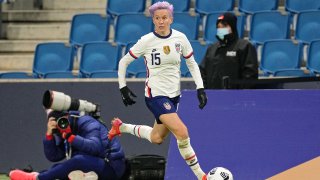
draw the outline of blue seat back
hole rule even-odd
[[[57,79],[64,78],[75,78],[75,77],[72,72],[52,72],[44,74],[44,78],[46,79],[57,78]]]
[[[300,69],[290,69],[286,70],[279,70],[274,72],[273,76],[277,77],[281,76],[294,77],[308,77],[313,76],[309,73],[307,73]]]
[[[308,52],[307,67],[310,70],[315,73],[320,74],[320,39],[316,40],[315,40],[310,43]]]
[[[242,12],[249,14],[252,14],[259,11],[277,10],[278,8],[278,0],[239,0],[239,11]]]
[[[118,63],[120,55],[120,50],[121,52],[119,45],[112,44],[108,42],[91,42],[93,43],[88,43],[84,44],[81,57],[79,73],[79,77],[90,77],[90,74],[94,72],[105,71],[113,70],[117,70]]]
[[[148,76],[147,73],[148,72],[139,72],[134,76],[137,78],[146,78]]]
[[[207,14],[215,12],[228,11],[233,11],[234,5],[234,0],[196,0],[195,5],[195,11],[201,14]]]
[[[62,43],[56,43],[50,42],[52,43],[41,43],[36,46],[35,54],[34,58],[33,67],[33,72],[35,77],[42,77],[46,73],[60,71],[68,71],[68,72],[72,71],[73,65],[73,50],[70,45],[69,45]]]
[[[211,13],[207,15],[205,19],[204,30],[204,40],[211,43],[217,41],[216,36],[216,31],[217,33],[216,26],[216,22],[219,16],[226,12],[214,12],[216,13]],[[243,14],[241,14],[237,16],[237,28],[239,37],[243,37],[245,29],[244,30],[246,20],[246,16]]]
[[[129,77],[136,76],[136,74],[142,72],[146,72],[146,67],[144,57],[139,57],[139,58],[134,60],[133,62],[128,65],[127,70],[127,76]],[[129,43],[126,47],[126,53],[128,53],[130,49],[135,43]]]
[[[320,1],[318,0],[286,0],[285,3],[285,9],[293,13],[298,13],[302,11],[313,10],[319,10],[320,8]]]
[[[101,72],[95,72],[90,74],[90,78],[117,78],[118,76],[118,72],[116,71],[105,71]]]
[[[261,45],[264,41],[278,39],[287,39],[289,38],[290,26],[290,16],[286,13],[281,13],[277,11],[266,11],[262,12],[258,12],[252,15],[250,32],[249,39]]]
[[[27,74],[29,73],[23,72],[7,72],[5,73],[0,73],[0,79],[32,79],[33,77],[29,75]]]
[[[206,43],[200,43],[199,41],[195,40],[191,40],[190,43],[193,49],[193,55],[197,64],[200,64],[205,55],[207,49],[209,45]],[[192,77],[190,76],[192,75],[188,76],[189,72],[189,70],[186,64],[186,60],[185,59],[181,59],[181,66],[180,68],[182,76],[188,77]]]
[[[265,72],[265,74],[272,73],[279,70],[288,69],[299,69],[301,65],[302,44],[295,41],[289,40],[275,40],[271,41],[266,41],[262,47],[261,64],[260,66],[261,70]]]
[[[144,14],[140,13],[136,13],[134,14],[123,14],[118,16],[115,23],[115,42],[122,44],[126,44],[130,42],[136,42],[142,36],[152,31],[153,27],[153,25],[151,17],[146,17]]]
[[[316,10],[318,11],[304,11],[298,14],[296,28],[295,34],[295,38],[298,40],[300,40],[306,43],[310,43],[311,41],[316,39],[320,39],[320,10]]]
[[[108,0],[106,10],[107,10],[107,14],[109,14],[113,16],[117,16],[121,14],[130,13],[134,13],[143,12],[145,9],[145,5],[146,1],[144,0]]]
[[[107,41],[109,37],[109,30],[110,18],[104,15],[98,14],[78,14],[74,16],[73,16],[70,33],[70,43],[74,45],[83,45],[84,43],[96,41]]]
[[[190,0],[165,0],[168,2],[173,5],[174,9],[174,12],[188,12],[190,7]],[[164,1],[162,0],[152,0],[152,4],[155,4],[153,3],[160,1]]]
[[[190,15],[192,14],[186,13],[174,13],[174,21],[171,25],[171,29],[172,28],[179,31],[184,33],[190,41],[191,40],[195,40],[198,38],[198,34],[199,24],[200,18],[198,14]]]

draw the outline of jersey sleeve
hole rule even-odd
[[[127,54],[120,59],[119,64],[118,71],[118,75],[119,87],[120,89],[126,86],[126,79],[125,81],[126,74],[126,70],[129,64],[133,61],[138,58],[142,55],[144,54],[144,49],[145,43],[143,39],[141,38],[136,44],[132,46],[132,47]]]
[[[196,87],[197,89],[202,88],[204,88],[203,83],[203,82],[199,68],[198,64],[197,63],[194,58],[193,53],[193,49],[188,39],[184,36],[184,37],[183,45],[182,54],[186,61],[186,64],[194,80],[197,87]]]

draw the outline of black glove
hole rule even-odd
[[[199,103],[199,108],[202,109],[203,109],[207,102],[207,98],[206,94],[204,90],[204,88],[199,88],[201,89],[197,89],[197,95],[200,105]]]
[[[138,97],[126,86],[120,89],[120,90],[122,97],[123,102],[125,105],[125,106],[134,104],[136,103],[133,99],[132,97]]]

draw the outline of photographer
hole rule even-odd
[[[87,115],[79,116],[79,112],[69,111],[59,111],[47,110],[47,129],[45,137],[43,141],[45,157],[50,161],[57,162],[66,159],[65,161],[53,165],[50,169],[40,172],[32,172],[30,173],[19,170],[14,170],[9,173],[11,180],[34,180],[71,179],[92,179],[115,180],[121,178],[125,170],[125,159],[123,150],[117,138],[109,141],[107,136],[108,130],[104,124],[91,116]]]

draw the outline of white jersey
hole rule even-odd
[[[193,50],[190,43],[184,34],[176,30],[172,29],[169,35],[165,37],[157,35],[154,31],[141,37],[141,38],[120,61],[118,74],[119,78],[119,88],[126,86],[125,76],[127,66],[135,59],[143,55],[145,61],[147,73],[145,95],[147,97],[166,96],[171,98],[180,95],[180,76],[181,78],[180,66],[181,56],[183,56],[186,60],[187,65],[195,82],[198,89],[203,87],[203,83],[198,65],[193,57]]]

